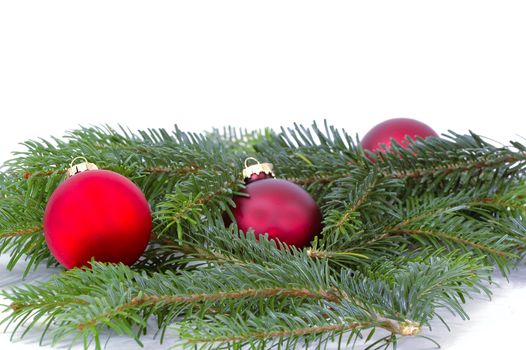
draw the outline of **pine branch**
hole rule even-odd
[[[356,145],[355,141],[344,131],[328,125],[325,121],[322,130],[315,122],[310,130],[300,125],[295,124],[293,128],[286,129],[282,128],[281,133],[271,135],[255,147],[260,157],[274,164],[278,176],[289,180],[305,187],[318,198],[324,195],[331,186],[333,182],[351,174],[346,165],[350,163],[364,165],[365,161],[363,154]]]
[[[345,296],[338,304],[323,300],[316,304],[308,303],[295,310],[294,314],[269,311],[266,315],[244,314],[238,317],[231,316],[212,315],[204,319],[191,320],[181,323],[178,329],[186,345],[195,346],[205,349],[250,346],[257,349],[265,349],[272,346],[285,346],[291,348],[316,341],[321,348],[330,340],[336,340],[340,347],[344,332],[352,331],[348,337],[353,338],[360,336],[360,331],[369,328],[384,328],[395,335],[410,336],[417,335],[421,329],[436,312],[443,308],[465,317],[461,305],[469,290],[476,292],[488,290],[479,283],[476,273],[489,277],[484,270],[469,263],[470,256],[465,256],[448,265],[444,265],[444,261],[434,258],[425,263],[417,262],[410,263],[402,268],[391,264],[379,264],[363,274],[343,272],[340,281],[345,281],[342,292]],[[471,282],[461,287],[459,280],[466,282],[467,275]],[[379,309],[391,316],[378,316]],[[385,279],[385,273],[390,274],[389,283]],[[419,284],[417,288],[413,285],[416,280]]]
[[[263,130],[256,130],[250,131],[245,129],[228,126],[221,129],[223,130],[215,129],[211,132],[205,134],[208,138],[217,140],[217,142],[225,146],[230,152],[237,153],[251,153],[254,151],[254,147],[265,140],[275,136],[275,132],[267,127]]]
[[[179,275],[169,273],[148,275],[135,272],[122,265],[106,265],[93,262],[92,270],[70,270],[48,282],[35,286],[27,286],[2,293],[13,301],[9,308],[14,312],[3,322],[21,322],[18,326],[22,325],[30,316],[40,319],[53,310],[48,322],[57,327],[53,332],[53,340],[56,342],[75,332],[83,332],[84,337],[91,336],[98,337],[101,326],[107,326],[119,332],[134,326],[144,327],[140,314],[153,312],[159,319],[170,318],[162,322],[165,328],[176,316],[184,314],[186,310],[198,308],[204,312],[209,311],[212,302],[216,309],[227,313],[238,308],[234,305],[222,304],[217,302],[233,299],[238,303],[245,300],[245,307],[250,310],[260,305],[249,306],[254,298],[305,299],[323,299],[337,301],[337,297],[322,276],[326,275],[323,264],[302,265],[304,270],[313,272],[295,277],[291,272],[296,271],[301,261],[297,261],[286,268],[275,266],[271,269],[265,269],[258,265],[246,265],[242,267],[230,265],[219,268],[200,269],[190,273],[184,272]],[[167,307],[171,316],[166,316]]]
[[[313,193],[325,194],[324,186],[331,185],[339,179],[351,176],[354,168],[360,168],[366,171],[377,169],[384,177],[411,182],[406,187],[412,190],[406,195],[418,195],[435,190],[443,194],[484,183],[502,184],[511,179],[516,178],[523,173],[526,165],[526,147],[517,142],[512,142],[512,147],[497,147],[485,141],[479,136],[473,133],[469,135],[460,135],[452,132],[440,138],[419,139],[415,142],[408,138],[409,150],[393,142],[392,152],[378,154],[369,152],[365,153],[357,146],[358,142],[354,140],[343,131],[341,132],[325,123],[323,132],[315,122],[310,130],[298,125],[290,129],[282,129],[281,133],[266,140],[256,147],[259,153],[271,162],[275,164],[281,175],[299,184],[307,186]]]
[[[411,189],[407,195],[420,195],[434,191],[445,194],[461,190],[490,184],[497,187],[520,177],[524,172],[526,165],[526,154],[524,146],[516,142],[512,143],[513,147],[495,146],[473,133],[469,135],[461,135],[451,132],[441,138],[418,139],[415,143],[408,138],[409,149],[404,148],[395,142],[392,143],[392,152],[377,154],[368,153],[381,169],[382,175],[409,181],[407,187]]]
[[[314,258],[327,259],[336,264],[357,267],[368,264],[377,257],[386,256],[394,256],[407,253],[407,245],[418,243],[424,252],[430,243],[439,248],[445,246],[452,250],[470,251],[475,249],[485,256],[490,253],[486,258],[491,265],[495,260],[506,274],[506,267],[515,263],[520,252],[524,250],[524,236],[526,232],[511,222],[507,225],[498,225],[494,219],[497,215],[502,219],[504,214],[508,213],[508,207],[499,207],[497,212],[494,206],[489,211],[487,191],[482,190],[460,192],[453,197],[414,201],[410,204],[404,203],[392,204],[388,207],[379,195],[375,200],[382,215],[362,227],[363,231],[352,231],[357,235],[338,236],[338,232],[325,228],[324,232],[325,236],[311,248],[302,252],[291,250],[292,254],[301,254],[306,258]],[[221,220],[217,225],[211,224],[204,230],[192,228],[188,236],[194,239],[183,244],[165,239],[163,245],[186,254],[189,261],[236,262],[234,263],[255,262],[263,264],[267,261],[286,262],[281,255],[276,255],[275,243],[260,236],[258,242],[252,232],[238,237],[236,226],[226,231]],[[370,225],[381,219],[382,225],[373,229]],[[429,236],[424,240],[415,236],[419,234]],[[516,189],[523,189],[522,184],[517,184]],[[482,213],[488,218],[483,220]],[[392,193],[386,196],[392,199]],[[492,198],[499,198],[495,194]],[[509,219],[518,220],[514,217]]]
[[[375,198],[375,203],[384,205],[381,217],[365,220],[360,218],[361,213],[357,213],[359,227],[348,229],[342,233],[329,228],[325,230],[326,237],[320,240],[320,246],[315,246],[308,252],[312,257],[329,258],[338,263],[357,265],[369,262],[361,258],[361,255],[371,259],[381,256],[404,254],[407,246],[411,249],[426,249],[431,245],[437,248],[446,247],[450,250],[470,251],[475,250],[486,257],[489,265],[497,264],[506,275],[509,267],[514,265],[526,247],[524,238],[526,233],[517,222],[523,218],[520,213],[510,212],[510,205],[522,208],[524,204],[516,199],[522,197],[515,195],[507,199],[505,206],[489,205],[492,197],[497,201],[503,194],[509,196],[516,191],[523,191],[522,183],[514,182],[503,192],[489,193],[487,189],[481,188],[458,192],[455,196],[443,197],[425,196],[419,199],[409,199],[405,202],[393,201],[393,195],[386,195],[383,201]],[[336,210],[333,215],[341,214],[341,210]],[[508,224],[502,224],[506,217]],[[331,211],[326,217],[331,218]]]
[[[341,240],[340,236],[344,236],[350,239],[355,236],[359,236],[365,229],[367,222],[378,221],[386,215],[403,184],[399,181],[381,177],[377,172],[373,171],[368,172],[363,169],[354,169],[352,175],[336,181],[330,193],[325,196],[325,200],[327,203],[324,208],[325,213],[324,224],[320,245],[324,246],[326,249],[330,249],[333,245],[337,245]]]
[[[194,322],[207,324],[205,328],[197,327],[197,331],[219,327],[222,335],[237,332],[235,327],[225,334],[222,322],[237,322],[239,327],[253,327],[254,323],[266,321],[269,316],[283,315],[283,321],[256,333],[243,331],[243,338],[248,334],[267,334],[268,329],[280,328],[284,335],[301,336],[315,332],[296,333],[289,327],[301,320],[304,329],[331,326],[342,332],[348,330],[341,324],[348,324],[348,320],[386,329],[404,335],[415,335],[443,304],[463,316],[461,303],[464,294],[485,289],[479,282],[486,272],[471,255],[459,258],[441,259],[432,257],[416,262],[408,262],[402,259],[395,263],[387,275],[383,275],[384,263],[365,272],[342,271],[339,279],[329,278],[326,264],[294,257],[287,266],[270,263],[265,267],[258,264],[230,265],[200,269],[191,272],[152,274],[138,273],[123,265],[108,265],[92,262],[92,270],[73,269],[39,285],[12,289],[1,294],[14,302],[8,307],[12,312],[3,322],[31,328],[37,324],[33,321],[27,324],[29,319],[45,319],[54,344],[68,336],[81,337],[88,341],[91,337],[99,344],[100,332],[107,327],[120,334],[131,334],[139,342],[139,335],[146,329],[148,316],[157,315],[159,327],[164,329],[178,319],[184,327]],[[415,291],[414,280],[422,282]],[[140,332],[132,333],[134,326],[140,327]],[[256,299],[264,299],[265,303],[260,303]]]
[[[43,208],[41,204],[24,193],[24,188],[20,186],[20,181],[13,180],[11,177],[4,176],[3,180],[3,189],[0,193],[0,254],[9,254],[11,257],[7,265],[7,269],[12,270],[21,259],[28,261],[24,273],[24,277],[33,269],[35,269],[41,262],[45,262],[48,266],[56,264],[56,262],[47,249],[42,231],[41,218],[43,214]]]
[[[243,195],[239,190],[243,187],[243,183],[236,177],[235,172],[229,174],[212,176],[206,179],[202,178],[192,177],[184,181],[180,181],[175,193],[167,195],[164,201],[159,204],[156,216],[160,222],[161,230],[163,233],[170,229],[174,224],[177,229],[177,239],[181,241],[183,238],[183,232],[188,232],[192,227],[205,218],[220,220],[226,211],[232,216],[229,208],[234,205],[232,198],[233,195]]]

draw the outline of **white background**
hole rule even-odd
[[[176,122],[184,129],[196,131],[229,125],[249,128],[272,127],[328,119],[331,123],[362,135],[376,123],[391,117],[411,117],[426,122],[438,132],[472,130],[502,142],[526,136],[526,7],[519,1],[370,1],[359,3],[328,1],[196,1],[185,2],[165,1],[48,1],[0,2],[0,161],[6,160],[19,142],[31,138],[63,135],[64,131],[82,125],[108,123],[114,126],[119,123],[133,128],[170,127]],[[523,346],[523,326],[526,309],[526,268],[513,273],[510,284],[501,279],[493,302],[473,301],[467,307],[474,320],[465,322],[450,317],[452,332],[437,324],[433,333],[446,349],[491,349]],[[0,284],[4,287],[20,281],[20,270],[7,272],[2,258]],[[31,349],[37,347],[34,340],[10,345],[7,335],[0,335],[0,349]],[[431,344],[407,339],[401,349],[420,349]],[[109,343],[108,348],[134,348],[125,338]],[[30,278],[44,278],[55,271],[43,271]]]

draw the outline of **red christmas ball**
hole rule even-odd
[[[393,139],[403,147],[408,149],[406,137],[408,136],[414,140],[415,140],[417,136],[424,138],[431,136],[437,137],[438,135],[431,127],[417,120],[406,118],[396,118],[387,120],[375,126],[365,135],[361,142],[363,148],[372,151],[385,151],[380,145],[384,143],[389,151],[391,148],[391,139]]]
[[[256,176],[252,178],[244,190],[250,197],[243,197],[239,196],[235,198],[236,207],[232,210],[239,228],[245,232],[252,228],[256,235],[267,233],[270,239],[276,239],[281,242],[301,248],[309,244],[312,239],[321,231],[321,212],[313,198],[302,187],[283,179],[266,178],[260,179]]]
[[[102,170],[91,170],[79,173],[71,177],[61,184],[52,194],[46,207],[44,218],[44,232],[46,241],[51,252],[58,261],[67,268],[87,266],[93,257],[96,261],[117,263],[121,262],[131,266],[143,253],[150,239],[152,222],[148,203],[143,193],[134,183],[125,177],[112,171]]]

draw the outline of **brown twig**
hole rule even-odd
[[[162,240],[163,244],[171,247],[175,250],[187,255],[194,255],[201,259],[218,262],[227,262],[225,261],[233,262],[237,264],[244,264],[241,260],[231,257],[224,255],[220,253],[205,249],[198,246],[185,244],[180,244],[172,240],[166,239]]]
[[[387,236],[408,235],[417,235],[432,236],[456,242],[465,245],[494,254],[498,256],[506,256],[511,253],[489,247],[480,243],[473,242],[459,237],[452,236],[446,233],[437,231],[427,230],[405,229],[395,229],[397,230],[392,230],[387,233]]]
[[[293,182],[298,185],[303,186],[313,184],[311,183],[327,184],[331,183],[341,178],[343,178],[351,175],[350,173],[348,174],[343,174],[333,175],[335,174],[328,175],[330,174],[324,175],[317,175],[305,178],[297,178],[292,177],[290,178],[286,178],[290,181]]]
[[[336,226],[339,227],[343,226],[349,219],[349,217],[352,213],[356,212],[357,209],[360,208],[370,195],[370,191],[376,186],[378,179],[376,177],[368,187],[364,194],[349,208],[346,210],[344,214],[337,223]]]
[[[161,166],[153,167],[147,167],[142,170],[144,173],[157,174],[161,174],[172,173],[178,175],[186,175],[191,173],[195,173],[202,169],[201,167],[194,163],[190,164],[190,165],[178,168],[165,167]],[[23,178],[27,180],[34,176],[41,177],[51,176],[57,174],[61,175],[65,174],[67,170],[63,169],[58,170],[53,170],[41,171],[34,173],[27,171],[22,174]]]
[[[88,302],[82,299],[71,299],[73,300],[63,301],[59,301],[52,303],[45,303],[45,306],[48,307],[53,306],[58,308],[59,307],[66,306],[72,303],[84,305],[88,303]],[[9,309],[13,310],[15,312],[25,308],[34,308],[39,304],[23,303],[18,303],[14,302],[9,305]]]
[[[331,292],[321,291],[313,292],[304,288],[289,288],[273,287],[275,288],[257,289],[247,289],[238,291],[226,292],[221,292],[210,294],[194,294],[186,296],[172,295],[167,296],[147,295],[137,298],[132,298],[129,304],[132,305],[141,305],[147,303],[165,303],[169,304],[184,303],[192,303],[206,301],[215,301],[229,299],[235,299],[251,297],[262,298],[277,296],[284,297],[306,298],[315,299],[324,299],[333,302],[339,302],[341,298]]]
[[[124,312],[128,309],[145,304],[167,304],[190,303],[205,302],[252,297],[257,298],[280,297],[308,298],[317,299],[323,299],[334,302],[339,302],[340,298],[334,292],[320,291],[314,292],[304,288],[287,288],[273,287],[275,288],[257,289],[249,289],[227,292],[221,292],[208,294],[174,295],[145,295],[133,298],[128,302],[100,316],[105,319],[114,317]],[[100,320],[97,318],[78,324],[77,327],[81,331],[87,327],[95,324]]]
[[[193,200],[189,202],[183,207],[178,210],[175,214],[171,216],[172,221],[178,222],[181,218],[189,209],[206,204],[216,197],[226,193],[228,191],[224,189],[219,190],[208,194],[204,196],[194,198]],[[232,181],[225,184],[224,187],[229,188],[234,186],[238,181]]]
[[[198,172],[198,171],[202,169],[203,168],[194,163],[190,164],[190,165],[178,168],[162,167],[163,166],[152,167],[148,167],[143,169],[143,172],[147,173],[156,174],[171,173],[179,175],[185,175]]]
[[[426,176],[432,176],[438,173],[449,174],[458,171],[466,171],[474,169],[482,169],[494,165],[509,163],[515,163],[521,161],[525,161],[526,159],[508,155],[506,155],[500,159],[468,161],[464,163],[444,166],[439,166],[433,169],[427,170],[419,170],[395,172],[382,172],[383,176],[401,179],[406,178],[418,178]]]
[[[13,237],[28,235],[41,232],[42,230],[42,226],[40,225],[29,228],[20,229],[6,233],[0,233],[0,238]]]
[[[28,171],[24,172],[23,174],[23,178],[27,180],[35,176],[40,177],[44,177],[53,175],[57,174],[61,175],[65,174],[67,170],[63,169],[61,170],[55,170],[41,171],[36,173],[32,173]]]
[[[202,339],[189,339],[188,344],[199,343],[231,342],[255,339],[282,338],[293,336],[300,336],[310,334],[316,334],[328,332],[342,332],[362,328],[379,327],[387,330],[392,333],[404,336],[413,336],[418,335],[421,329],[421,325],[416,322],[408,320],[402,322],[386,318],[381,317],[375,322],[352,322],[345,324],[341,324],[318,326],[314,326],[294,329],[268,332],[257,332],[246,334],[242,336],[228,337],[217,337]]]

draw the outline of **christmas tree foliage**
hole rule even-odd
[[[42,338],[55,344],[65,340],[101,349],[109,331],[129,336],[139,343],[146,332],[157,332],[162,342],[168,329],[176,330],[181,345],[202,349],[231,348],[278,349],[321,348],[331,341],[348,348],[358,339],[369,340],[371,350],[395,345],[400,337],[418,336],[432,319],[450,312],[466,319],[463,303],[475,293],[490,294],[491,276],[496,268],[505,276],[522,260],[526,245],[526,147],[513,141],[509,147],[495,146],[475,134],[459,135],[452,132],[439,138],[419,139],[407,149],[394,143],[391,152],[374,154],[363,150],[355,139],[335,127],[314,125],[310,128],[299,126],[277,132],[270,130],[252,132],[230,129],[200,134],[161,130],[133,132],[108,128],[80,128],[59,139],[25,142],[26,149],[6,163],[0,176],[0,252],[10,256],[8,268],[13,269],[21,259],[27,261],[26,275],[42,263],[51,266],[58,264],[47,249],[42,230],[43,212],[50,195],[63,180],[65,170],[73,158],[82,155],[102,168],[113,170],[131,179],[142,189],[152,208],[154,227],[152,240],[142,259],[133,266],[92,262],[92,268],[66,270],[45,282],[4,290],[1,294],[9,300],[2,323],[18,338],[37,326]],[[257,239],[251,231],[241,235],[234,222],[226,227],[224,218],[232,215],[233,198],[243,189],[242,168],[244,159],[251,156],[274,165],[277,176],[303,186],[315,199],[323,211],[323,231],[308,248],[300,249],[283,245],[262,236]],[[382,337],[372,335],[379,329]]]

